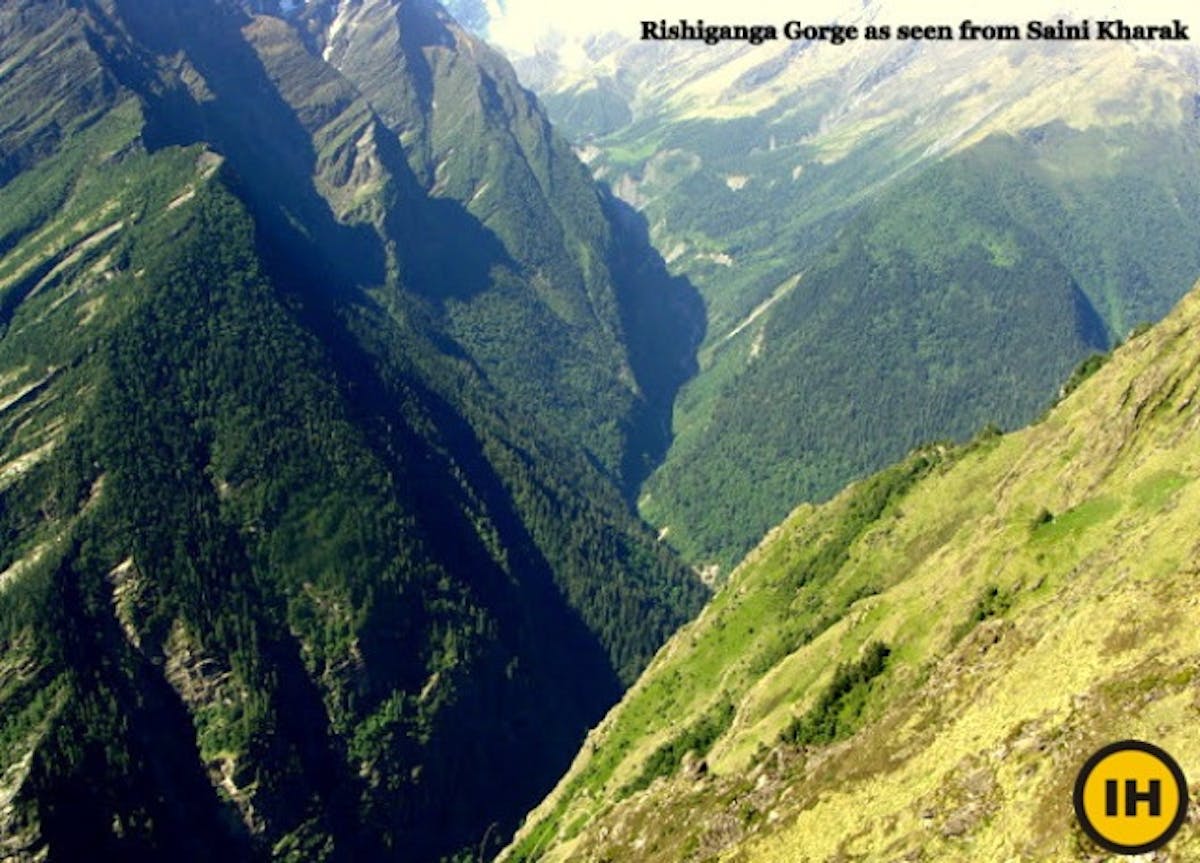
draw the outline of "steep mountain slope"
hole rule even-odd
[[[751,341],[742,333],[715,346],[713,364],[681,402],[679,435],[670,460],[647,485],[642,506],[650,520],[670,525],[671,543],[695,558],[720,548],[728,555],[778,521],[784,501],[825,499],[836,484],[882,461],[899,458],[915,442],[945,435],[962,440],[991,422],[1012,428],[1039,414],[1080,357],[1109,346],[1105,322],[1052,242],[1054,234],[1037,230],[1052,220],[1047,202],[1036,201],[1032,229],[1014,218],[997,202],[1039,193],[1019,170],[1021,146],[1007,139],[991,139],[964,158],[942,162],[873,200],[842,231],[807,272],[787,281],[761,318],[750,323]]]
[[[1197,286],[1161,324],[1127,342],[1099,372],[1093,362],[1069,383],[1067,397],[1040,422],[1016,434],[985,434],[964,447],[931,446],[844,491],[824,506],[802,505],[748,557],[697,620],[673,636],[638,683],[592,735],[557,790],[531,816],[505,859],[587,860],[1096,859],[1097,850],[1075,824],[1071,786],[1084,759],[1104,743],[1129,737],[1156,740],[1194,774],[1200,755],[1195,735],[1200,642],[1194,625],[1200,473],[1200,290]],[[1169,848],[1173,859],[1192,859],[1200,836],[1190,822]]]
[[[459,28],[434,3],[316,2],[307,3],[303,15],[316,49],[362,91],[390,131],[399,137],[412,172],[437,201],[456,200],[464,211],[431,212],[404,225],[430,260],[409,264],[413,282],[440,286],[433,300],[440,324],[487,372],[490,382],[582,441],[631,494],[667,444],[672,395],[691,370],[702,313],[698,299],[660,274],[640,269],[659,258],[610,201],[600,201],[586,171],[564,140],[554,133],[531,95],[519,87],[505,60]],[[653,334],[653,352],[645,351],[639,320],[663,315],[664,308],[673,315],[669,326]],[[459,270],[446,274],[447,260]]]
[[[625,345],[625,322],[680,300],[642,290],[662,285],[661,263],[614,250],[609,208],[504,66],[429,3],[367,3],[430,38],[400,52],[413,68],[442,55],[427,80],[357,81],[325,61],[320,5],[134,0],[22,1],[0,10],[0,473],[0,849],[11,859],[70,860],[93,854],[120,859],[360,859],[399,853],[416,861],[488,852],[562,769],[583,734],[670,631],[696,608],[703,591],[630,513],[623,491],[675,373],[644,365]],[[418,169],[442,145],[413,143],[382,97],[425,86],[508,94],[455,133],[459,153],[488,152],[474,179],[505,190],[509,218],[540,227],[537,249],[516,248],[502,221],[487,224],[450,185]],[[501,319],[504,343],[467,333],[485,305]],[[446,116],[417,100],[407,118],[436,131]],[[528,397],[505,364],[523,364]]]
[[[432,3],[344,2],[306,4],[304,16],[314,33],[315,49],[359,89],[391,133],[397,136],[417,179],[435,198],[459,202],[456,221],[449,214],[404,226],[429,257],[401,275],[438,292],[431,296],[451,335],[478,361],[496,385],[585,440],[603,463],[616,473],[621,463],[619,422],[628,415],[636,383],[623,361],[619,316],[606,266],[608,229],[586,172],[516,82],[502,59],[460,30]],[[460,272],[426,272],[446,265],[452,260]],[[513,331],[538,337],[511,339]]]
[[[539,92],[556,122],[572,135],[596,176],[644,214],[673,272],[690,280],[704,296],[708,325],[697,376],[675,407],[675,443],[661,471],[646,485],[642,511],[692,563],[728,570],[798,499],[819,500],[926,439],[968,435],[988,421],[1014,427],[1033,419],[1051,400],[1060,375],[1101,342],[1106,346],[1140,322],[1160,319],[1200,273],[1200,253],[1192,240],[1200,226],[1200,130],[1196,109],[1196,50],[1121,43],[860,42],[842,45],[784,40],[760,45],[638,42],[633,18],[620,33],[549,36],[516,62],[523,80]],[[1047,268],[1070,278],[1103,324],[1080,337],[1074,305],[1059,302],[1060,315],[1038,313],[1017,295],[1034,295]],[[950,247],[993,257],[1001,236],[1020,264],[975,268],[955,292],[928,262]],[[836,17],[844,23],[897,25],[914,17],[914,3],[846,4]],[[984,379],[998,349],[992,333],[1007,326],[1013,335],[1004,348],[1035,359],[1048,373]],[[878,266],[871,274],[845,271],[846,250],[866,244],[913,256],[916,266]],[[865,351],[803,322],[835,318],[851,333],[884,331],[888,337]],[[898,202],[914,214],[955,215],[900,233],[893,230]],[[830,424],[828,405],[844,401],[848,380],[856,402],[854,415]],[[876,356],[900,353],[913,361],[881,368]],[[1009,320],[1011,303],[1025,306],[1030,315]],[[805,13],[810,22],[836,4],[824,4]],[[969,398],[955,381],[979,380]],[[870,302],[846,303],[856,290]],[[864,388],[885,398],[860,398]]]

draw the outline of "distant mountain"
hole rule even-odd
[[[1048,404],[1062,375],[1086,354],[1165,314],[1200,272],[1200,132],[1195,49],[1137,43],[1062,43],[770,42],[763,45],[641,42],[630,25],[617,33],[548,33],[514,63],[600,180],[643,214],[673,273],[693,283],[704,297],[708,321],[699,374],[678,400],[671,453],[643,490],[642,511],[693,564],[725,571],[799,500],[820,500],[924,440],[967,437],[990,421],[1011,428],[1035,418]],[[912,3],[847,4],[837,20],[862,24],[904,21]]]
[[[1194,727],[1200,642],[1194,623],[1197,568],[1196,512],[1200,510],[1200,292],[1198,285],[1163,322],[1123,344],[1111,357],[1083,364],[1063,389],[1063,399],[1042,421],[1013,434],[988,432],[961,446],[932,445],[847,488],[822,506],[801,505],[737,568],[700,616],[670,640],[633,689],[590,736],[567,775],[528,820],[503,860],[768,861],[855,859],[1100,859],[1106,855],[1084,835],[1072,811],[1071,787],[1084,760],[1104,744],[1130,738],[1155,741],[1191,770],[1200,758]],[[1200,854],[1200,832],[1190,820],[1167,849],[1173,860]]]
[[[651,251],[642,224],[601,193],[501,58],[425,0],[296,3],[150,0],[15,0],[0,7],[0,857],[17,860],[124,859],[433,860],[490,853],[566,765],[583,734],[706,592],[632,513],[628,497],[665,443],[665,420],[698,338],[695,300]],[[679,337],[651,356],[638,341],[664,315],[681,322]]]
[[[462,26],[477,34],[484,35],[493,17],[503,15],[507,5],[505,0],[450,0],[442,4]]]

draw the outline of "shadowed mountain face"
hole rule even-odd
[[[0,850],[16,859],[74,860],[85,853],[135,859],[434,859],[493,851],[528,806],[564,770],[580,739],[668,634],[698,606],[704,591],[630,512],[628,497],[662,451],[671,402],[702,331],[693,322],[665,353],[640,346],[663,318],[698,319],[688,283],[668,277],[640,227],[603,198],[500,58],[461,31],[436,5],[419,2],[268,4],[151,0],[37,1],[0,8],[0,723]]]

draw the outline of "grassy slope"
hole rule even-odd
[[[592,735],[568,777],[530,818],[510,860],[548,850],[547,859],[621,860],[825,860],[848,854],[873,859],[1076,859],[1091,852],[1070,814],[1070,785],[1083,758],[1104,742],[1125,737],[1153,738],[1196,772],[1194,675],[1200,666],[1200,641],[1193,622],[1196,545],[1193,517],[1200,507],[1200,450],[1196,442],[1200,388],[1200,292],[1193,292],[1166,321],[1122,347],[1113,360],[1038,424],[1009,436],[984,438],[961,450],[925,452],[845,491],[826,506],[800,508],[748,558],[701,616],[670,641],[635,688]],[[884,673],[861,694],[860,731],[843,741],[804,749],[779,743],[780,732],[817,702],[838,664],[856,660],[866,644],[879,640],[892,648]],[[735,717],[707,754],[708,776],[667,779],[620,803],[622,791],[657,749],[722,698],[737,704]],[[1171,848],[1183,856],[1200,848],[1200,837],[1188,826]]]

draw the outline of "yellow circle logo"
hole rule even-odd
[[[1111,852],[1127,855],[1143,854],[1161,848],[1176,834],[1186,818],[1188,795],[1184,774],[1173,758],[1160,748],[1141,741],[1129,740],[1108,745],[1088,759],[1077,777],[1074,792],[1075,811],[1083,829],[1098,845]]]

